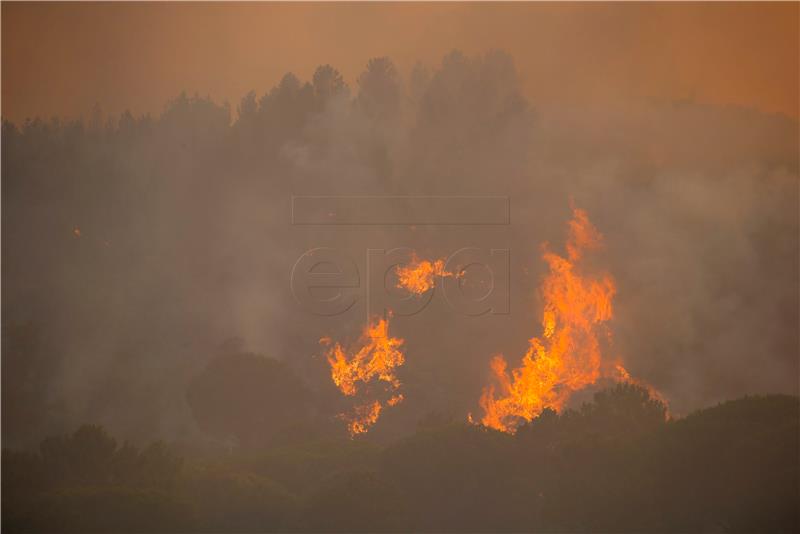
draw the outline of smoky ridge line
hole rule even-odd
[[[469,56],[454,50],[432,65],[419,64],[402,74],[387,56],[369,59],[356,85],[348,86],[335,66],[321,65],[307,81],[289,73],[266,94],[247,93],[234,108],[204,97],[179,94],[159,116],[106,115],[99,109],[87,120],[3,122],[4,353],[7,436],[11,443],[35,443],[44,433],[87,421],[102,423],[124,439],[222,442],[232,433],[202,419],[201,395],[186,396],[205,368],[224,354],[258,354],[278,361],[295,375],[306,390],[295,418],[319,429],[344,409],[317,340],[328,332],[357,340],[366,316],[364,293],[342,317],[311,317],[298,306],[285,279],[299,256],[313,246],[333,246],[362,262],[367,249],[409,246],[432,261],[465,247],[512,250],[509,267],[516,285],[509,295],[511,315],[489,314],[479,320],[453,311],[437,295],[417,316],[394,318],[391,334],[406,340],[409,356],[397,377],[416,391],[369,432],[378,440],[407,434],[428,411],[478,415],[478,397],[490,374],[486,362],[495,352],[519,356],[542,317],[538,286],[547,269],[539,256],[542,241],[560,250],[571,197],[588,212],[607,240],[604,261],[617,282],[613,349],[627,358],[626,371],[664,393],[677,415],[733,396],[762,391],[794,393],[797,345],[797,219],[797,121],[783,116],[692,101],[632,101],[616,106],[563,107],[526,98],[515,59],[499,50]],[[414,224],[412,217],[386,228],[373,224],[342,224],[346,231],[322,224],[291,224],[295,199],[409,198],[454,199],[442,212],[451,220],[491,220],[496,225]],[[261,443],[275,438],[267,430],[235,429],[241,443]],[[30,389],[14,386],[14,376],[36,376]],[[313,206],[310,221],[326,221],[324,206]],[[484,214],[462,199],[489,203]],[[764,364],[752,372],[751,354]]]

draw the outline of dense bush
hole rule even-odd
[[[126,443],[121,447],[99,427],[83,426],[71,435],[44,439],[39,453],[3,451],[3,526],[6,531],[123,532],[203,531],[208,532],[300,531],[321,532],[428,531],[486,532],[511,531],[575,532],[598,531],[637,532],[796,532],[800,527],[798,508],[800,400],[785,396],[745,397],[674,420],[666,419],[664,406],[638,386],[622,384],[596,394],[593,402],[559,414],[548,410],[512,435],[442,418],[427,418],[415,434],[380,447],[367,436],[354,440],[315,440],[257,450],[242,448],[212,456],[188,455],[183,463],[166,445],[157,443],[139,450]]]

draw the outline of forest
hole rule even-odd
[[[37,452],[3,451],[3,528],[9,532],[474,532],[796,532],[800,525],[797,452],[800,445],[800,403],[796,397],[777,395],[741,398],[676,419],[666,419],[666,407],[637,385],[623,384],[595,393],[593,401],[559,414],[549,409],[511,435],[432,413],[420,421],[413,435],[387,443],[348,438],[313,427],[279,430],[263,445],[210,456],[196,451],[179,451],[157,441],[140,448],[116,440],[102,426],[84,425],[69,434],[44,438]]]
[[[331,64],[317,67],[306,82],[291,72],[262,95],[252,91],[232,106],[198,94],[180,93],[158,114],[106,113],[99,106],[79,117],[34,118],[2,124],[2,527],[9,532],[800,532],[800,402],[798,398],[799,253],[797,119],[781,114],[684,98],[618,102],[615,107],[552,107],[528,100],[512,56],[498,50],[470,56],[453,50],[436,65],[418,64],[405,76],[388,57],[372,58],[351,86]],[[408,245],[432,258],[466,246],[511,249],[510,314],[466,317],[449,310],[437,293],[421,314],[393,319],[392,333],[405,340],[406,364],[397,372],[406,397],[363,435],[350,436],[340,416],[351,404],[332,383],[320,338],[355,339],[364,325],[365,299],[337,317],[307,314],[292,296],[288,277],[298,257],[317,246],[336,247],[363,266],[366,250]],[[513,366],[541,321],[542,242],[560,248],[571,202],[585,208],[606,238],[605,261],[618,286],[608,348],[640,382],[596,381],[559,410],[547,409],[505,434],[472,421],[494,354],[505,353]],[[422,226],[326,228],[290,224],[291,200],[296,195],[455,195],[503,195],[511,199],[511,225],[491,228]]]

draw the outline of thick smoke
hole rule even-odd
[[[500,51],[471,57],[453,51],[435,65],[418,65],[403,78],[389,58],[374,58],[351,88],[333,67],[321,66],[307,83],[290,74],[265,95],[247,94],[234,109],[202,97],[178,95],[158,117],[104,117],[100,111],[82,121],[36,120],[3,126],[3,434],[9,444],[35,442],[46,432],[63,431],[82,421],[100,422],[126,438],[189,439],[199,434],[186,403],[186,385],[212,356],[234,345],[286,361],[320,398],[337,401],[318,342],[321,335],[356,338],[366,319],[366,249],[414,248],[424,257],[444,257],[465,246],[511,249],[510,314],[467,317],[450,308],[438,292],[422,313],[392,320],[393,335],[404,337],[407,361],[402,371],[406,401],[380,422],[376,431],[399,434],[432,410],[461,418],[476,408],[493,353],[522,354],[529,338],[538,334],[542,306],[535,292],[545,268],[540,258],[540,242],[561,246],[571,201],[586,210],[607,241],[603,265],[618,281],[613,349],[635,374],[664,392],[676,414],[750,392],[798,392],[798,122],[785,116],[687,101],[637,101],[611,107],[565,108],[525,100],[513,59]],[[509,226],[291,226],[292,195],[497,195],[510,197],[511,222]],[[293,298],[288,280],[293,265],[304,252],[317,246],[344,249],[358,265],[361,281],[360,300],[344,314],[329,317],[310,315]]]

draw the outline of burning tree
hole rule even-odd
[[[331,370],[331,378],[342,393],[349,397],[358,397],[358,402],[351,414],[341,414],[342,418],[347,421],[351,436],[365,432],[377,421],[384,406],[383,402],[376,398],[375,382],[383,383],[383,389],[390,395],[385,404],[392,407],[403,400],[403,396],[399,391],[401,384],[395,373],[397,367],[402,366],[406,358],[400,347],[404,343],[403,339],[390,337],[388,333],[388,320],[380,319],[365,326],[358,349],[345,350],[338,342],[334,343],[330,338],[321,338],[320,343],[329,347],[326,354]]]
[[[601,349],[601,337],[607,322],[614,316],[612,303],[616,290],[614,279],[607,273],[588,274],[582,263],[587,252],[603,248],[603,237],[591,223],[586,212],[573,207],[573,218],[569,223],[565,257],[553,252],[545,242],[543,246],[543,258],[549,267],[549,273],[543,280],[540,291],[544,303],[541,337],[533,337],[519,367],[509,371],[506,359],[500,354],[494,356],[491,362],[491,370],[496,383],[485,388],[479,402],[484,411],[481,421],[483,425],[512,434],[521,421],[530,421],[546,408],[562,409],[572,393],[595,383],[602,377],[629,379],[629,375],[621,365],[604,356]]]

